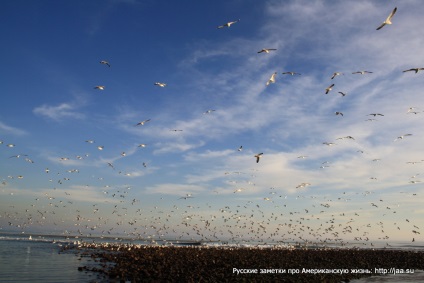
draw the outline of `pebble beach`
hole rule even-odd
[[[118,245],[98,245],[85,244],[73,247],[65,247],[64,249],[76,249],[79,254],[84,257],[90,257],[95,264],[85,265],[78,268],[81,272],[96,272],[100,276],[111,282],[267,282],[271,281],[286,282],[346,282],[365,277],[413,273],[417,270],[424,270],[424,251],[392,250],[387,249],[327,248],[313,249],[291,248],[227,247],[181,246]]]

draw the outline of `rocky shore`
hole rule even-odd
[[[119,282],[267,282],[271,281],[286,282],[348,282],[352,279],[394,273],[408,273],[424,269],[424,251],[414,251],[379,249],[296,249],[282,248],[210,247],[198,246],[194,247],[160,246],[112,245],[104,245],[84,244],[77,247],[68,247],[64,249],[78,249],[78,253],[83,256],[90,257],[95,261],[95,265],[87,265],[79,267],[79,271],[98,272],[106,281]]]

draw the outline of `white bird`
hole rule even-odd
[[[333,74],[331,78],[332,79],[333,79],[337,76],[339,75],[343,75],[344,74],[340,72],[337,72],[333,73]]]
[[[400,139],[402,139],[407,136],[412,136],[412,134],[406,134],[402,135],[396,138],[394,141],[396,141]]]
[[[277,72],[276,72],[272,74],[270,78],[266,83],[266,87],[267,86],[271,83],[275,83],[275,77],[277,74]]]
[[[296,72],[290,71],[288,72],[284,72],[281,74],[293,75],[291,76],[296,75],[301,75],[301,74]]]
[[[380,30],[382,28],[386,25],[388,25],[392,24],[391,20],[395,13],[396,13],[397,9],[397,7],[394,8],[394,9],[386,19],[376,30]]]
[[[161,82],[155,82],[154,85],[161,87],[164,87],[168,84]]]
[[[136,126],[138,126],[143,125],[151,120],[152,119],[146,119],[148,120],[144,120],[142,121],[137,123]]]
[[[111,66],[108,61],[103,60],[101,61],[100,62],[100,63],[108,66],[109,68]]]
[[[224,27],[229,27],[234,24],[240,21],[240,19],[239,19],[235,21],[231,21],[217,27],[219,29],[226,28]]]
[[[331,91],[335,84],[334,84],[330,85],[330,86],[326,88],[326,93],[324,94],[327,94]]]
[[[374,73],[370,71],[357,71],[352,73],[353,74],[362,74],[363,75],[367,73]]]
[[[95,86],[94,89],[103,90],[105,89],[105,86],[99,85],[97,86]]]
[[[274,51],[278,49],[272,48],[266,48],[264,49],[263,49],[257,52],[258,53],[270,53],[270,51]]]
[[[206,111],[202,114],[210,114],[212,112],[217,111],[213,109],[211,109]]]

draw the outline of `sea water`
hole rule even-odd
[[[90,264],[90,258],[82,258],[75,253],[67,252],[61,252],[61,245],[66,243],[43,238],[39,239],[31,239],[27,236],[23,237],[18,237],[9,235],[5,237],[0,235],[0,282],[41,282],[45,283],[50,282],[98,282],[97,277],[100,275],[93,272],[78,271],[78,267]]]

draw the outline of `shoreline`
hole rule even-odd
[[[93,244],[87,243],[77,246],[66,246],[63,251],[76,249],[81,256],[91,257],[97,266],[82,266],[77,269],[81,271],[96,272],[110,280],[138,282],[164,281],[171,282],[236,282],[247,281],[252,282],[267,281],[294,282],[348,282],[354,279],[387,274],[410,274],[417,270],[424,270],[424,251],[373,249],[345,249],[335,248],[313,249],[275,248],[188,246],[154,246],[123,244]]]

